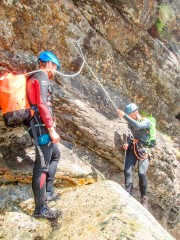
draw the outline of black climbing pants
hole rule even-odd
[[[32,182],[32,186],[35,202],[35,206],[37,210],[40,210],[45,204],[46,196],[46,192],[52,192],[54,191],[53,186],[55,175],[57,168],[58,162],[60,158],[60,152],[59,148],[57,144],[54,144],[50,141],[48,144],[41,146],[41,149],[44,157],[45,163],[46,166],[44,167],[41,166],[41,161],[39,152],[36,146],[36,150],[35,164],[34,166]]]
[[[146,173],[148,169],[149,163],[149,158],[147,157],[146,159],[142,160],[138,160],[137,159],[133,151],[132,147],[129,147],[126,154],[125,163],[124,176],[125,174],[125,187],[128,193],[132,195],[133,185],[133,168],[136,164],[137,160],[138,161],[138,169],[139,185],[141,196],[142,197],[147,195],[147,182]]]

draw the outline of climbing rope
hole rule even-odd
[[[76,50],[79,54],[83,60],[83,61],[86,65],[91,73],[99,84],[102,89],[108,97],[111,102],[116,110],[118,110],[117,106],[115,104],[112,99],[109,95],[108,93],[103,86],[98,78],[92,70],[86,60],[81,48],[82,40],[81,38],[78,42],[78,48],[76,45],[77,41],[71,40],[72,43]]]
[[[98,83],[109,99],[113,105],[117,112],[118,109],[116,105],[103,86],[98,78],[90,67],[86,60],[84,55],[82,51],[81,44],[82,46],[82,39],[77,40],[79,41],[71,40],[71,42],[83,60],[83,63],[85,63],[91,73],[94,77]],[[133,135],[130,129],[129,128],[126,135],[126,139],[127,139],[127,135],[132,139],[134,139]],[[126,149],[125,154],[124,165],[125,167],[125,162],[127,151]],[[87,162],[83,159],[83,162],[84,160],[87,164]],[[76,45],[77,43],[77,47]]]
[[[33,71],[31,72],[26,73],[25,75],[29,75],[37,72],[44,71],[52,71],[61,76],[66,77],[75,77],[80,74],[83,68],[85,63],[84,59],[83,58],[83,62],[79,70],[79,71],[74,74],[65,74],[61,72],[56,70],[49,69],[41,70],[43,69]],[[78,46],[79,46],[80,42],[79,44],[79,41],[76,41]]]
[[[73,74],[65,74],[59,71],[51,69],[47,69],[43,70],[44,69],[37,70],[23,74],[25,75],[29,75],[37,72],[46,71],[52,71],[59,75],[63,76],[64,77],[75,77],[80,74],[84,66],[84,62],[83,62],[81,67],[79,71],[77,73]]]

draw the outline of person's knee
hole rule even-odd
[[[139,179],[142,181],[146,181],[146,173],[142,171],[141,171],[139,172],[138,173]]]
[[[128,177],[132,176],[132,169],[124,169],[124,173],[126,177]]]

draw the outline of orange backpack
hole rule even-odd
[[[25,120],[31,117],[31,113],[30,106],[27,99],[26,89],[26,85],[27,81],[25,75],[21,74],[22,75],[14,75],[11,73],[4,75],[0,78],[0,108],[2,109],[3,117],[6,126],[10,126],[13,127],[22,124],[24,120]]]

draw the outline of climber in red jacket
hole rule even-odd
[[[56,56],[51,52],[47,51],[40,53],[38,60],[40,71],[33,74],[28,77],[27,86],[27,94],[30,105],[34,112],[33,119],[32,117],[34,127],[30,126],[29,131],[30,135],[34,138],[33,127],[37,136],[38,143],[36,147],[35,165],[34,166],[32,182],[32,186],[35,202],[35,206],[34,217],[43,217],[49,219],[57,218],[58,214],[58,211],[49,209],[47,205],[47,201],[55,200],[58,196],[55,194],[53,185],[58,162],[60,158],[60,152],[59,148],[57,144],[59,142],[60,138],[57,132],[56,132],[52,115],[51,100],[51,93],[50,80],[52,80],[54,75],[54,70],[60,67],[60,63]],[[42,161],[40,152],[43,154],[44,164],[42,164]],[[38,147],[40,147],[40,151],[39,150]]]

